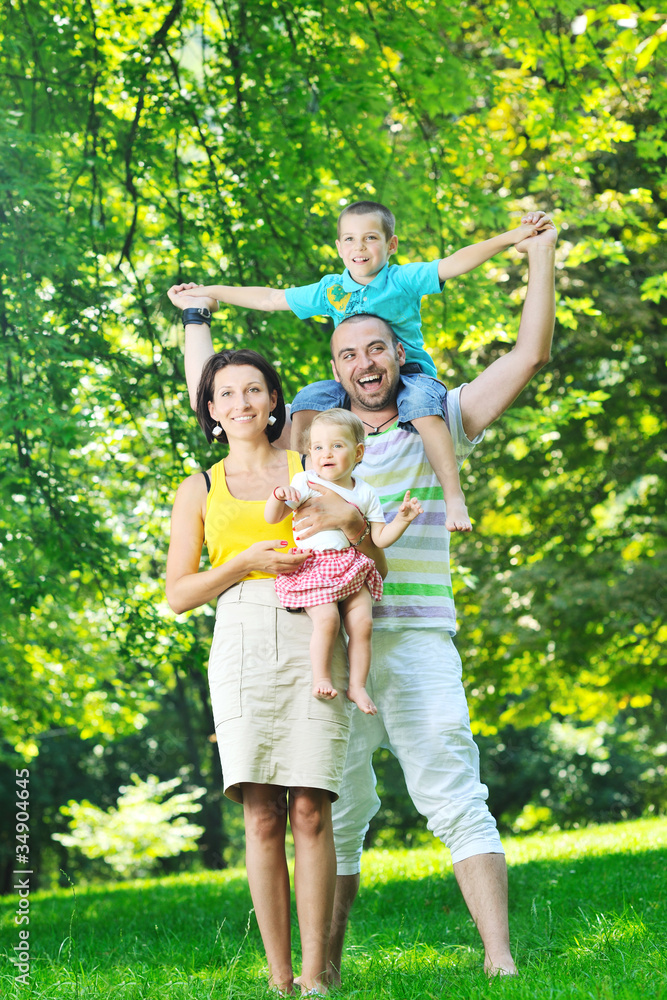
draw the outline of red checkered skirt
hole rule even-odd
[[[283,607],[305,607],[338,602],[360,591],[363,585],[367,585],[375,602],[381,600],[383,589],[382,579],[373,561],[353,545],[341,551],[333,550],[313,551],[295,572],[288,574],[280,574],[276,577],[275,586],[277,595]],[[290,551],[294,553],[304,551],[297,548]]]

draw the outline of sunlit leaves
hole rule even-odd
[[[558,256],[559,320],[552,362],[490,433],[465,473],[477,532],[453,547],[468,571],[457,584],[467,676],[478,695],[478,723],[493,727],[501,710],[514,721],[531,722],[557,711],[590,714],[661,681],[664,548],[664,224],[667,93],[662,15],[618,4],[583,10],[575,3],[385,3],[145,3],[128,5],[30,0],[8,5],[0,79],[5,124],[0,138],[1,434],[0,594],[12,625],[2,656],[5,734],[25,746],[54,723],[106,738],[138,726],[174,682],[174,669],[201,675],[210,626],[208,611],[175,624],[161,596],[170,500],[179,478],[214,460],[187,410],[181,357],[182,331],[163,291],[178,278],[285,286],[314,281],[338,265],[333,242],[336,216],[345,200],[376,196],[398,210],[399,261],[430,259],[510,227],[530,208],[550,209],[563,229]],[[452,384],[468,379],[513,343],[525,286],[525,263],[509,251],[424,302],[424,331],[442,376]],[[327,375],[328,325],[230,308],[221,312],[213,330],[221,347],[252,343],[276,361],[289,394],[307,380]]]

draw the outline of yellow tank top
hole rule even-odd
[[[205,523],[205,538],[211,567],[217,567],[242,552],[255,542],[277,539],[287,541],[290,548],[295,546],[292,530],[291,514],[277,524],[269,524],[263,519],[266,500],[250,501],[240,500],[232,496],[227,487],[223,459],[211,468],[211,487],[207,499]],[[303,471],[300,454],[287,450],[289,478],[290,483],[295,473]],[[253,570],[245,579],[257,579],[274,578],[271,574]]]

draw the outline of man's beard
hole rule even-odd
[[[370,396],[358,388],[356,383],[341,379],[341,385],[353,402],[361,408],[369,412],[380,411],[395,403],[398,384],[398,378],[392,381],[390,373],[386,371],[380,372],[375,372],[366,373],[365,377],[369,374],[382,374],[385,378],[384,391],[377,395]]]

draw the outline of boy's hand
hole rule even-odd
[[[523,225],[527,220],[531,220],[526,225],[532,226],[534,233],[526,238],[519,242],[515,243],[515,249],[520,253],[527,253],[531,247],[555,247],[557,239],[557,231],[555,226],[550,217],[542,212],[536,212],[530,213],[521,220]]]
[[[298,503],[301,497],[300,493],[296,488],[289,486],[279,486],[274,489],[273,494],[276,499],[286,503],[288,502],[293,503]]]
[[[413,521],[418,515],[423,513],[423,509],[420,504],[417,498],[410,498],[410,490],[408,490],[405,495],[403,502],[399,508],[396,516],[400,517],[409,523]]]
[[[511,244],[517,245],[523,242],[527,239],[537,236],[543,229],[552,224],[550,218],[543,212],[540,211],[526,214],[521,220],[521,225],[513,230],[509,231],[507,235],[511,240]]]

